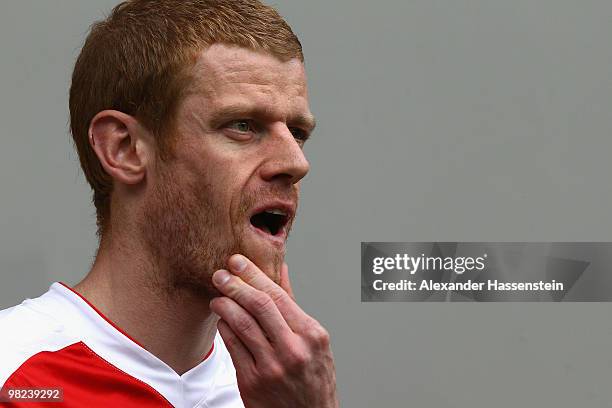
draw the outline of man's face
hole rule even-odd
[[[205,295],[216,294],[210,279],[215,270],[226,267],[227,258],[234,253],[243,253],[277,283],[285,252],[285,242],[297,208],[300,179],[308,173],[309,165],[302,151],[303,143],[315,125],[308,104],[306,82],[303,64],[298,59],[282,62],[271,55],[236,47],[215,44],[201,53],[193,71],[194,82],[177,113],[177,127],[172,159],[165,161],[157,160],[148,179],[150,186],[143,212],[142,233],[149,247],[169,272],[168,281],[173,288],[189,288]]]

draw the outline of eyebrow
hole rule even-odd
[[[247,118],[264,118],[268,119],[277,116],[273,110],[266,107],[237,104],[223,107],[214,112],[211,121],[214,126],[219,126],[232,119],[238,119],[242,117]],[[299,113],[301,114],[289,115],[287,122],[289,126],[295,126],[303,128],[309,132],[312,132],[316,126],[316,120],[312,114]]]

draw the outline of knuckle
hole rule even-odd
[[[330,335],[328,331],[317,322],[313,320],[313,322],[310,326],[308,332],[308,336],[312,343],[322,348],[329,347],[330,343]]]
[[[325,328],[321,327],[321,330],[318,336],[317,340],[318,344],[324,347],[328,347],[330,344],[330,335],[328,331]]]
[[[288,306],[288,303],[293,301],[289,295],[285,292],[282,290],[277,290],[279,291],[274,291],[270,294],[270,298],[272,299],[274,303],[280,307],[284,307]]]
[[[235,348],[241,345],[240,343],[241,343],[239,339],[235,336],[232,335],[228,337],[223,341],[227,344],[228,348]]]
[[[275,383],[281,382],[285,379],[286,375],[285,369],[281,365],[277,364],[273,364],[266,368],[266,370],[262,374],[262,380],[266,383],[270,382]]]
[[[271,306],[273,302],[270,296],[269,297],[266,293],[260,292],[259,293],[259,294],[254,297],[251,302],[252,306],[256,312],[263,312],[269,309]]]
[[[293,348],[289,353],[286,358],[288,369],[294,372],[303,370],[307,366],[311,359],[311,357],[308,352],[298,348]]]
[[[279,291],[274,290],[276,291],[272,291],[271,295],[270,295],[274,302],[280,302],[284,300],[286,293],[282,291],[278,290]]]
[[[253,330],[253,322],[248,318],[244,316],[240,316],[242,317],[237,318],[235,322],[235,325],[236,331],[243,333],[247,333]]]

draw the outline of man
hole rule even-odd
[[[0,383],[5,404],[33,403],[36,396],[26,393],[34,388],[54,392],[66,407],[134,406],[223,407],[336,407],[335,372],[327,331],[295,304],[284,259],[286,238],[295,215],[300,181],[310,169],[302,149],[315,124],[309,108],[302,52],[299,41],[276,11],[254,0],[226,1],[204,0],[131,0],[118,5],[107,19],[93,26],[75,66],[70,93],[71,130],[86,178],[92,187],[101,244],[89,274],[73,288],[57,282],[42,296],[0,313]],[[39,394],[37,401],[52,400]]]

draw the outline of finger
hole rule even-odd
[[[218,290],[224,295],[233,300],[248,312],[254,318],[270,340],[274,343],[280,343],[293,333],[276,305],[270,296],[264,292],[254,288],[243,281],[240,277],[232,275],[227,271],[223,270],[218,270],[213,276],[213,282]]]
[[[210,303],[210,309],[226,322],[252,355],[257,362],[267,362],[274,353],[270,344],[256,321],[250,314],[234,301],[227,297],[216,297]]]
[[[253,356],[248,350],[237,335],[233,332],[231,328],[224,320],[220,319],[217,324],[217,328],[230,355],[237,371],[250,372],[254,369],[255,363]]]
[[[293,292],[288,273],[288,267],[287,263],[283,263],[280,274],[280,286],[288,293],[291,298],[295,301],[295,296]]]
[[[290,327],[295,331],[301,330],[302,323],[306,315],[285,290],[275,283],[251,261],[247,258],[240,254],[236,254],[229,258],[228,263],[230,270],[244,281],[255,288],[267,293],[272,299]]]

